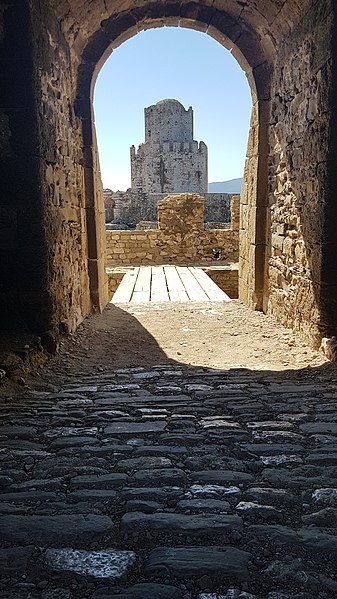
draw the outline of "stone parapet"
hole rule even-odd
[[[204,198],[195,194],[181,194],[169,196],[158,203],[159,229],[128,231],[107,231],[107,263],[109,267],[120,265],[143,265],[171,263],[176,264],[220,264],[226,262],[232,262],[238,260],[238,229],[205,229],[203,220],[204,208]],[[232,204],[235,212],[238,201],[238,195]]]

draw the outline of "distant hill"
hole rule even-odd
[[[242,177],[230,180],[221,182],[217,182],[209,183],[208,188],[208,193],[231,193],[240,194],[242,186],[243,181]]]

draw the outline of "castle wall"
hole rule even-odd
[[[231,200],[233,196],[232,194],[224,193],[208,193],[204,195],[205,200],[205,204],[204,219],[205,223],[210,222],[214,222],[229,223],[231,220]]]
[[[149,194],[190,192],[203,194],[207,192],[208,183],[207,178],[207,146],[202,142],[193,141],[187,142],[146,143],[139,146],[138,151],[132,146],[130,151],[131,167],[131,187]]]
[[[129,189],[125,192],[116,192],[111,194],[111,199],[114,203],[113,216],[114,222],[123,225],[127,228],[134,228],[141,221],[157,221],[157,205],[159,201],[166,197],[167,194],[147,194],[133,189]],[[231,202],[232,194],[221,193],[217,194],[207,193],[209,194],[202,194],[205,200],[204,222],[229,223],[231,219]]]
[[[231,229],[204,229],[204,198],[194,194],[170,195],[158,203],[159,228],[155,230],[117,231],[107,231],[107,267],[134,265],[178,264],[183,265],[190,264],[209,265],[238,260],[239,210],[239,196],[233,196],[231,206]],[[213,250],[220,250],[220,259],[215,259]]]
[[[327,174],[334,161],[330,155],[328,141],[331,130],[331,115],[329,111],[329,95],[333,78],[332,63],[331,29],[333,21],[332,4],[328,1],[324,7],[319,3],[314,3],[310,11],[281,47],[276,61],[274,78],[275,94],[271,112],[270,143],[272,157],[269,161],[269,193],[270,217],[268,259],[267,264],[269,285],[268,312],[276,315],[283,324],[305,332],[308,338],[315,339],[318,346],[322,334],[329,335],[328,326],[332,313],[337,322],[335,261],[331,262],[331,256],[336,249],[335,213],[336,209],[336,194],[327,190]],[[333,206],[333,211],[327,219],[326,211]],[[329,262],[331,266],[326,272],[325,267]],[[324,234],[324,243],[321,247],[322,234]]]

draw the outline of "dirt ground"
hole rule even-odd
[[[180,363],[186,365],[201,366],[219,369],[242,368],[278,371],[319,367],[327,361],[321,352],[312,350],[292,331],[276,324],[275,320],[259,312],[250,311],[236,299],[229,303],[197,303],[127,304],[117,306],[110,304],[103,313],[86,319],[76,332],[63,342],[60,352],[43,368],[43,377],[51,380],[67,374],[74,376],[137,366],[150,367],[155,364]]]

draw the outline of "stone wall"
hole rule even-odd
[[[31,18],[29,1],[1,3],[0,10],[0,219],[0,329],[30,328],[36,331],[46,328],[49,322],[48,295],[46,285],[45,242],[41,214],[40,163],[40,141],[38,137],[37,118],[37,104],[34,92],[35,83],[33,59],[31,51]]]
[[[113,217],[114,222],[124,224],[126,228],[134,228],[142,221],[157,221],[157,205],[160,200],[165,198],[168,194],[148,194],[141,191],[134,190],[130,188],[125,192],[116,191],[111,194],[109,201],[105,203],[106,214],[110,202],[114,202]],[[229,223],[231,218],[231,202],[232,194],[220,193],[208,193],[206,194],[200,194],[205,198],[204,217],[205,222],[210,222]]]
[[[0,16],[0,175],[1,315],[9,315],[18,327],[28,327],[35,332],[73,330],[87,314],[102,307],[106,301],[104,214],[92,106],[95,77],[110,51],[141,30],[154,26],[175,25],[191,27],[209,34],[230,50],[247,74],[253,97],[253,112],[242,197],[240,243],[240,299],[253,308],[268,310],[316,342],[319,336],[337,334],[337,247],[335,229],[337,217],[337,189],[335,167],[337,160],[337,8],[334,0],[279,0],[256,0],[250,3],[233,0],[229,2],[151,2],[128,0],[118,3],[113,0],[69,1],[9,0],[1,3]],[[183,251],[185,247],[177,236],[176,247]]]
[[[211,266],[204,269],[207,275],[232,299],[238,299],[238,263],[233,263],[225,266]]]
[[[132,146],[130,151],[131,167],[131,178],[132,188],[147,193],[160,194],[188,192],[203,193],[207,190],[207,147],[205,143],[196,141],[184,142],[167,142],[161,143],[149,143],[141,144],[137,150]]]
[[[270,233],[268,259],[269,299],[266,308],[286,325],[302,331],[318,344],[323,330],[327,334],[323,316],[320,312],[322,287],[328,282],[322,280],[322,266],[324,249],[321,245],[322,237],[326,224],[324,215],[327,205],[327,195],[326,178],[328,166],[328,142],[331,116],[329,112],[329,89],[332,83],[331,60],[332,51],[331,32],[333,18],[331,3],[313,3],[312,8],[280,49],[275,66],[274,99],[272,103],[270,137],[271,156],[269,166]],[[332,242],[336,245],[336,233]]]
[[[51,316],[50,328],[67,332],[74,330],[91,308],[89,283],[88,260],[86,199],[84,189],[84,176],[81,124],[74,111],[75,93],[69,71],[69,62],[71,58],[66,41],[60,33],[52,11],[44,4],[42,9],[36,5],[32,17],[34,31],[40,32],[42,17],[45,24],[45,30],[37,36],[35,52],[41,67],[36,75],[36,91],[38,98],[38,124],[41,142],[41,159],[40,166],[43,203],[41,207],[42,211],[45,238],[48,291],[47,305]]]
[[[143,220],[148,220],[152,221],[156,220],[156,209],[157,199],[141,191],[129,189],[125,192],[118,191],[113,193],[112,197],[113,197],[115,203],[114,214],[114,218],[113,222],[124,225],[126,229],[131,228],[135,228],[138,223]]]
[[[205,204],[204,219],[205,223],[212,222],[227,223],[231,223],[231,199],[233,196],[233,194],[223,193],[208,193],[204,195],[205,200]]]
[[[110,222],[114,220],[115,210],[115,205],[114,192],[110,189],[103,189],[104,206],[105,210],[105,221],[106,223]]]
[[[216,264],[231,261],[236,261],[238,257],[238,230],[239,196],[235,196],[232,201],[232,220],[233,224],[231,229],[208,230],[204,228],[204,199],[200,196],[192,194],[169,195],[168,197],[158,203],[158,221],[159,226],[158,230],[116,231],[107,231],[107,263],[110,268],[117,265],[174,264]],[[214,260],[213,250],[220,250],[221,260]]]

